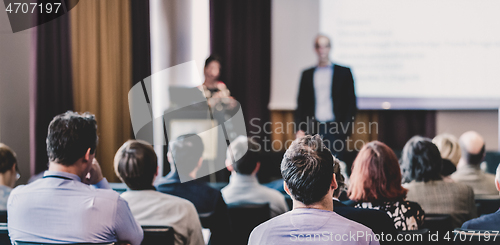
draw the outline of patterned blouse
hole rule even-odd
[[[395,228],[399,231],[418,230],[422,226],[424,219],[425,213],[422,209],[418,203],[409,201],[399,200],[401,201],[387,202],[374,202],[372,203],[368,202],[360,203],[356,204],[355,208],[361,208],[374,209],[384,211],[393,219]]]

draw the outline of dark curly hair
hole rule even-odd
[[[436,145],[430,139],[419,136],[414,136],[405,144],[400,161],[401,169],[403,177],[403,183],[407,183],[414,180],[418,182],[426,182],[432,180],[438,180],[442,179],[441,175],[442,163],[441,155]]]
[[[319,135],[307,136],[295,140],[288,149],[285,154],[281,164],[281,174],[293,198],[307,205],[315,203],[319,201],[328,193],[332,180],[334,171],[333,167],[334,163],[334,158],[329,149],[324,145],[323,141]]]

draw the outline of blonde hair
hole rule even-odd
[[[461,157],[461,149],[457,138],[450,134],[445,134],[440,134],[433,138],[432,141],[438,148],[440,152],[441,156],[441,158],[450,160],[455,166],[457,165]]]

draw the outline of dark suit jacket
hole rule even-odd
[[[181,183],[177,174],[177,172],[170,172],[169,174],[158,181],[156,188],[160,192],[180,197],[188,200],[193,203],[199,215],[200,214],[212,213],[210,219],[202,219],[202,226],[210,229],[211,233],[210,244],[214,245],[221,244],[230,244],[231,225],[226,203],[225,203],[220,191],[210,187],[207,183],[197,180]]]
[[[484,215],[478,218],[470,220],[464,223],[461,228],[463,229],[484,230],[496,230],[496,231],[500,230],[500,210],[496,212],[491,214]]]
[[[338,201],[334,200],[334,211],[340,215],[346,218],[362,224],[370,228],[374,233],[379,234],[383,233],[386,234],[397,234],[393,221],[385,212],[377,210],[357,208],[350,207]]]
[[[333,71],[332,86],[333,112],[337,123],[343,123],[345,128],[347,126],[346,122],[352,122],[357,110],[356,99],[352,74],[349,68],[337,65],[334,65]],[[300,124],[302,122],[307,122],[307,119],[311,120],[315,115],[315,94],[313,81],[314,77],[315,66],[302,72],[297,103],[297,108],[295,112],[295,122],[299,127],[299,129],[311,134],[316,132],[311,132],[307,130],[307,127],[304,123]],[[351,127],[352,123],[348,125]],[[314,125],[309,125],[310,127]]]

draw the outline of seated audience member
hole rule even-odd
[[[500,209],[496,212],[491,214],[484,215],[478,218],[470,220],[464,223],[461,228],[463,229],[486,230],[492,230],[499,231],[500,229]],[[497,190],[500,191],[500,165],[496,168],[496,172],[495,185]]]
[[[325,145],[319,135],[307,136],[296,139],[287,150],[281,164],[281,171],[285,184],[285,190],[293,199],[293,210],[265,222],[254,229],[249,238],[249,245],[276,244],[380,244],[374,239],[374,234],[370,229],[363,225],[348,219],[334,212],[333,195],[337,185],[333,168],[334,162],[334,157]],[[363,236],[356,239],[347,239],[351,234],[363,234]]]
[[[460,227],[463,222],[472,218],[476,217],[476,207],[474,201],[474,192],[471,188],[463,184],[443,180],[440,174],[441,164],[441,156],[437,147],[432,143],[430,139],[417,136],[413,136],[406,144],[403,149],[401,161],[401,166],[403,174],[403,182],[408,190],[407,199],[418,202],[427,213],[440,214],[449,214],[452,219],[452,223],[453,227]]]
[[[340,194],[345,190],[345,178],[341,172],[340,161],[334,157],[334,172],[338,188],[333,192],[333,203],[334,207],[333,211],[339,214],[344,217],[354,221],[362,224],[372,229],[374,233],[379,234],[397,234],[397,231],[394,226],[392,220],[385,212],[377,210],[371,209],[356,208],[346,205],[339,201]]]
[[[133,245],[140,245],[143,238],[143,232],[140,226],[135,220],[126,201],[121,198],[118,193],[110,189],[108,182],[102,175],[100,167],[94,157],[98,139],[96,131],[97,127],[94,116],[88,113],[80,114],[68,111],[55,117],[51,122],[48,128],[47,143],[47,152],[49,160],[49,169],[44,173],[44,177],[29,184],[16,187],[12,192],[8,201],[8,229],[11,240],[38,243],[109,243],[119,241],[125,241]]]
[[[288,208],[284,197],[281,193],[277,191],[259,184],[256,175],[260,167],[259,156],[259,152],[260,146],[249,138],[242,136],[238,136],[230,145],[230,147],[227,151],[226,165],[231,174],[229,184],[221,190],[224,199],[227,204],[246,203],[269,203],[271,213],[271,217],[279,215],[288,211]],[[233,162],[232,158],[239,159]]]
[[[7,201],[10,194],[13,188],[18,177],[17,164],[17,160],[15,152],[11,148],[4,144],[0,142],[0,210],[7,210]]]
[[[452,174],[452,173],[456,171],[456,167],[461,157],[461,151],[459,143],[457,138],[450,134],[440,134],[432,139],[432,143],[436,145],[440,152],[442,160],[442,164],[441,175],[444,176],[448,176]]]
[[[361,149],[353,163],[349,189],[349,198],[357,203],[355,207],[381,210],[387,213],[392,220],[395,227],[398,231],[418,230],[423,223],[424,217],[424,212],[418,203],[412,202],[405,200],[408,190],[401,186],[401,174],[399,164],[396,155],[388,146],[378,141],[374,141],[367,144]]]
[[[226,244],[230,239],[229,235],[231,230],[230,221],[226,205],[220,191],[211,187],[206,183],[196,179],[198,170],[201,166],[203,161],[202,154],[204,150],[204,146],[201,138],[195,134],[180,135],[175,141],[169,143],[168,159],[171,164],[171,172],[167,175],[157,181],[157,190],[164,193],[180,197],[188,200],[194,204],[199,215],[202,214],[211,214],[209,221],[202,223],[202,227],[209,228],[211,232],[210,243],[214,245],[221,244]],[[181,179],[190,181],[181,183]]]
[[[140,225],[159,226],[170,226],[174,229],[175,244],[179,245],[184,244],[204,244],[201,226],[196,209],[192,203],[187,200],[171,195],[158,192],[153,185],[154,180],[157,176],[158,170],[157,157],[152,146],[143,141],[133,140],[129,140],[122,145],[115,155],[114,164],[116,175],[132,190],[121,193],[121,197],[127,201],[134,216]]]
[[[457,171],[450,176],[454,181],[468,185],[474,190],[475,196],[477,198],[485,197],[493,195],[498,195],[498,190],[496,190],[494,183],[495,179],[495,175],[487,173],[480,169],[480,165],[484,158],[485,154],[485,143],[483,137],[476,132],[472,131],[463,133],[459,140],[462,155],[457,167]]]

